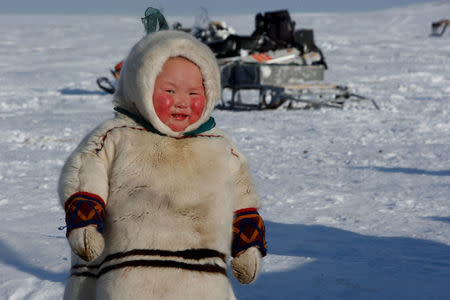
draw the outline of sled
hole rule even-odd
[[[312,29],[295,29],[295,22],[291,19],[288,10],[279,10],[263,13],[258,13],[255,17],[255,30],[251,35],[247,36],[236,35],[233,30],[223,22],[211,22],[203,29],[197,28],[194,35],[201,41],[209,46],[216,56],[221,69],[222,91],[221,101],[217,108],[228,109],[276,109],[283,106],[289,109],[301,109],[318,108],[324,106],[330,107],[343,108],[346,101],[360,101],[367,100],[378,110],[378,105],[372,99],[353,93],[346,87],[340,85],[324,82],[324,73],[327,67],[323,53],[314,41],[314,34]],[[254,98],[244,103],[241,90],[255,90],[259,93],[256,102]],[[225,93],[226,89],[231,90],[231,99],[225,99]]]
[[[433,22],[431,26],[432,27],[432,31],[431,36],[435,36],[439,37],[443,35],[446,30],[446,29],[450,24],[450,20],[448,19],[444,19],[436,22]]]
[[[253,110],[276,109],[283,107],[289,110],[298,109],[317,109],[323,107],[340,108],[342,109],[347,102],[351,101],[355,102],[366,101],[372,105],[376,110],[380,109],[375,100],[361,95],[356,94],[351,92],[348,87],[325,82],[311,82],[298,85],[269,85],[249,86],[245,85],[239,86],[235,86],[231,88],[231,99],[227,100],[224,97],[224,89],[222,91],[221,103],[217,105],[217,109],[242,110]],[[241,93],[244,90],[255,90],[259,92],[257,102],[244,102]]]

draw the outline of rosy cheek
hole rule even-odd
[[[164,123],[169,119],[170,115],[170,108],[173,106],[174,100],[172,96],[166,93],[162,92],[157,92],[155,91],[153,95],[153,103],[155,111],[160,120]]]
[[[198,96],[193,98],[192,99],[191,106],[192,114],[196,116],[198,121],[204,110],[205,106],[205,97],[203,96]]]

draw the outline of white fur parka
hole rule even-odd
[[[123,66],[114,100],[119,111],[113,119],[106,121],[89,134],[67,160],[60,177],[59,194],[68,222],[68,240],[73,251],[71,274],[66,285],[64,299],[235,299],[227,273],[227,260],[230,256],[234,215],[236,211],[259,207],[259,200],[245,159],[225,133],[215,127],[210,115],[220,94],[220,73],[213,54],[208,48],[187,34],[173,31],[163,31],[145,37],[133,47]],[[153,107],[152,95],[155,79],[169,57],[183,56],[199,66],[203,79],[207,99],[203,116],[183,132],[175,132],[159,120]],[[233,274],[244,284],[253,281],[260,268],[261,250],[252,245],[232,261]],[[77,212],[82,223],[72,224]]]

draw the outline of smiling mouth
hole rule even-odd
[[[175,114],[171,114],[172,118],[176,120],[186,120],[184,119],[188,118],[189,115],[188,114],[178,113],[173,113]]]

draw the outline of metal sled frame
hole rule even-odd
[[[350,92],[348,87],[324,82],[312,82],[299,85],[243,85],[231,87],[231,99],[226,101],[223,96],[223,90],[221,102],[218,106],[219,109],[250,110],[275,109],[284,106],[288,109],[317,109],[321,107],[343,108],[346,101],[369,101],[375,109],[379,110],[377,103],[372,99]],[[259,90],[258,103],[245,103],[242,99],[241,90]]]
[[[324,107],[343,108],[346,101],[369,101],[376,109],[380,109],[374,100],[351,92],[348,87],[325,82],[323,80],[323,66],[281,65],[271,65],[251,64],[239,62],[222,66],[222,93],[221,102],[217,107],[223,109],[247,110],[276,109],[284,105],[287,109],[313,109]],[[241,93],[244,90],[255,90],[259,92],[257,101],[253,101],[253,103],[244,102]],[[228,100],[224,99],[224,89],[231,89],[231,99]]]

